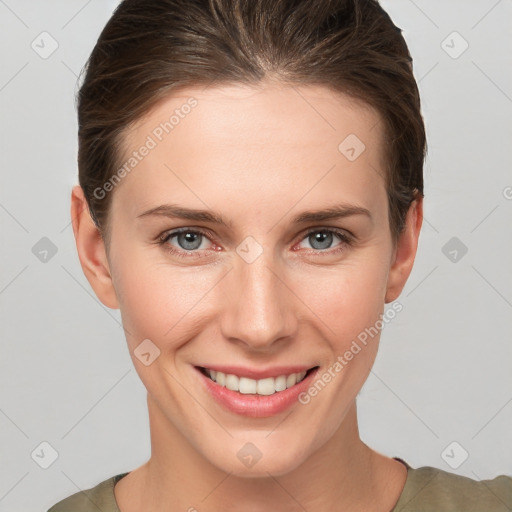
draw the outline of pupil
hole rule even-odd
[[[312,235],[313,237],[313,241],[312,246],[317,249],[323,249],[328,248],[332,240],[332,234],[327,232],[317,232],[316,234]],[[315,243],[319,243],[321,247],[315,247]]]
[[[183,242],[183,244],[181,244],[183,248],[189,250],[198,248],[200,244],[197,244],[197,240],[199,239],[199,235],[195,233],[187,232],[185,233],[180,234],[180,236]]]

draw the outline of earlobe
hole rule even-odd
[[[398,241],[395,249],[391,267],[389,273],[385,301],[386,304],[394,301],[399,297],[412,270],[416,254],[421,227],[423,219],[423,196],[418,196],[410,205],[406,218],[406,225]]]
[[[82,189],[79,185],[73,186],[71,197],[71,216],[73,231],[79,258],[83,272],[100,301],[106,306],[112,309],[118,309],[119,306],[112,279],[103,239],[89,212],[88,206]]]

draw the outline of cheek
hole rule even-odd
[[[215,322],[229,292],[223,279],[224,269],[208,267],[198,268],[174,265],[159,257],[157,263],[141,251],[139,255],[132,258],[118,258],[115,267],[115,287],[118,298],[129,347],[132,352],[143,339],[150,339],[163,351],[172,352],[188,342],[202,327],[206,328],[210,322]],[[382,314],[388,269],[378,245],[368,248],[336,266],[325,267],[317,266],[297,267],[288,273],[289,286],[300,300],[289,302],[289,306],[297,316],[304,316],[320,330],[338,354],[343,353],[348,345],[366,328],[374,325]]]
[[[320,269],[298,276],[297,295],[302,298],[307,306],[325,325],[324,331],[327,338],[334,341],[340,350],[366,328],[375,324],[383,310],[387,279],[388,269],[383,263],[386,258],[372,257],[365,257],[342,264],[335,268]]]
[[[172,267],[168,264],[147,262],[142,258],[136,262],[124,261],[117,267],[115,289],[118,294],[121,312],[129,346],[132,351],[143,339],[149,338],[163,351],[169,348],[176,348],[187,340],[187,335],[191,327],[191,319],[200,314],[202,307],[202,298],[212,286],[212,276],[208,277],[190,269]]]

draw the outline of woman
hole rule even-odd
[[[56,504],[49,512],[98,510],[107,511],[316,511],[511,510],[512,478],[504,475],[481,482],[430,467],[413,468],[398,457],[388,457],[370,448],[359,438],[355,400],[375,361],[382,326],[392,311],[400,311],[398,299],[413,266],[423,217],[423,164],[426,142],[417,86],[412,73],[412,61],[402,35],[376,1],[336,0],[123,0],[104,29],[92,53],[79,97],[79,186],[73,187],[71,212],[78,253],[84,273],[103,305],[120,309],[132,361],[147,390],[152,452],[149,461],[131,472],[116,475],[84,493],[78,493]]]

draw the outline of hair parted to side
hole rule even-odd
[[[426,152],[426,140],[418,88],[412,72],[412,60],[402,34],[376,0],[122,0],[101,33],[84,69],[85,73],[78,95],[78,153],[79,183],[84,191],[90,214],[108,246],[110,242],[109,209],[112,192],[100,198],[93,192],[104,186],[122,164],[123,137],[128,127],[140,119],[160,100],[177,90],[188,86],[237,84],[256,85],[268,77],[290,85],[323,85],[361,100],[378,111],[382,119],[385,139],[385,176],[389,205],[389,222],[394,244],[405,226],[405,218],[411,202],[423,193],[423,165]]]

